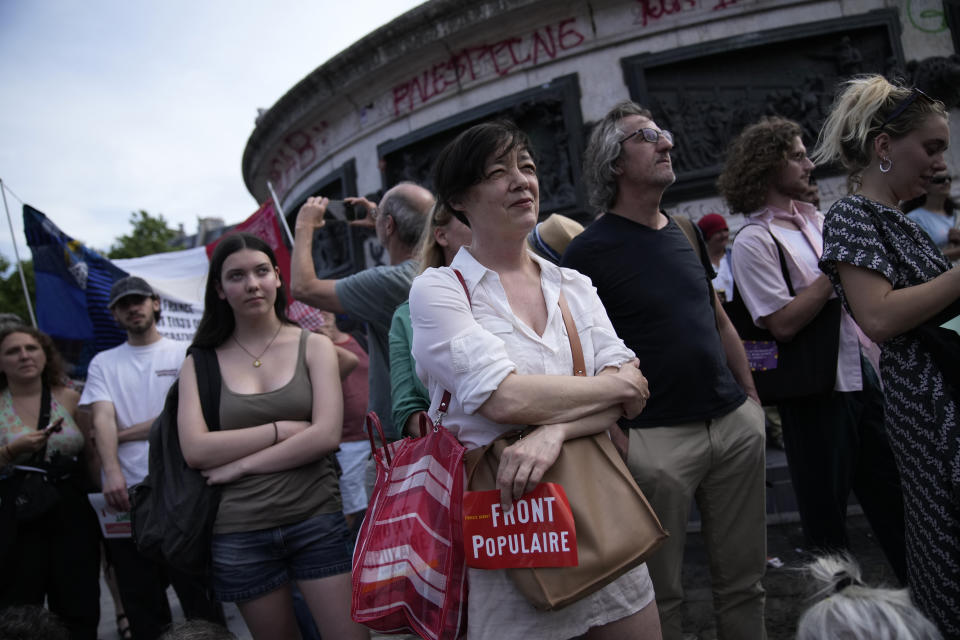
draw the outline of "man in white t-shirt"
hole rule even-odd
[[[187,345],[160,336],[156,324],[160,314],[160,301],[149,285],[140,278],[133,276],[116,281],[111,290],[109,306],[115,320],[127,333],[127,342],[98,354],[91,361],[80,404],[92,406],[92,411],[96,445],[102,464],[101,476],[103,492],[109,505],[119,511],[129,511],[128,489],[143,480],[148,471],[148,436],[152,423],[162,410],[168,390],[175,381],[185,356]],[[108,555],[115,569],[121,600],[135,638],[151,640],[158,637],[172,621],[166,594],[166,585],[172,582],[188,618],[199,617],[223,622],[222,609],[208,598],[208,588],[196,578],[184,575],[140,555],[131,538],[105,540]]]

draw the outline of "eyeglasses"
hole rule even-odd
[[[642,135],[644,140],[651,143],[657,143],[662,135],[669,143],[673,144],[674,140],[673,134],[667,130],[661,130],[645,127],[637,130],[620,140],[619,143],[622,144],[637,135]]]
[[[952,176],[935,176],[937,177],[930,178],[929,182],[932,184],[937,184],[952,183]]]
[[[913,88],[909,96],[904,99],[898,104],[887,118],[883,120],[879,128],[881,130],[901,115],[915,102],[918,97],[922,97],[932,103],[936,101],[918,88]]]

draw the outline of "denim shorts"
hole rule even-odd
[[[267,529],[214,535],[212,541],[213,587],[218,600],[226,602],[241,602],[254,599],[293,581],[321,578],[351,572],[351,551],[349,543],[349,531],[342,512],[319,515],[300,522]]]

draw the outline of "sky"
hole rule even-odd
[[[269,108],[306,75],[363,36],[420,4],[422,0],[270,0],[150,0],[139,2],[116,0],[0,0],[0,173],[21,259],[30,258],[22,229],[22,202],[43,212],[66,233],[95,249],[107,251],[117,237],[131,231],[130,214],[141,209],[163,216],[174,229],[182,222],[187,233],[196,233],[198,217],[221,217],[228,224],[242,221],[258,207],[242,181],[241,158],[259,108]],[[12,262],[15,254],[7,221],[0,223],[0,254]]]

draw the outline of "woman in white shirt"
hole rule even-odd
[[[634,416],[641,411],[650,392],[633,354],[617,337],[594,289],[586,277],[538,258],[526,249],[526,236],[537,222],[539,211],[538,180],[528,138],[511,123],[497,122],[477,125],[462,133],[440,153],[433,176],[439,203],[450,208],[473,232],[472,246],[461,248],[449,267],[428,269],[414,281],[410,296],[414,356],[419,377],[425,380],[431,396],[431,415],[435,415],[443,390],[448,389],[453,397],[444,422],[468,449],[485,445],[501,434],[526,425],[542,425],[503,452],[497,482],[505,508],[533,487],[556,459],[565,440],[606,430],[622,415]],[[590,638],[660,638],[659,621],[647,568],[643,564],[601,590],[563,609],[548,612],[535,610],[516,589],[505,572],[470,569],[469,632],[470,640],[518,638],[525,640],[571,638],[586,634]],[[572,356],[558,305],[561,290],[569,305],[583,346],[588,377],[572,376]],[[455,271],[460,271],[470,295],[469,302]]]

